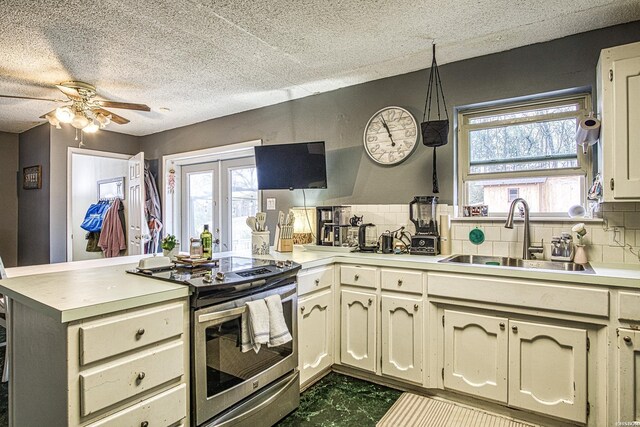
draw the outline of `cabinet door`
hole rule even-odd
[[[333,363],[333,325],[332,292],[330,290],[303,298],[299,300],[298,329],[300,381],[302,385],[310,378],[324,369],[330,367]]]
[[[341,294],[341,362],[362,369],[375,372],[376,368],[376,328],[377,320],[376,315],[377,299],[376,294],[343,290]]]
[[[612,61],[613,79],[613,140],[608,142],[613,143],[613,152],[614,160],[613,175],[615,179],[614,196],[617,199],[640,198],[640,169],[637,164],[640,154],[640,107],[640,56]]]
[[[444,351],[444,388],[450,389],[494,400],[503,403],[507,403],[507,377],[508,369],[507,358],[508,346],[507,319],[502,318],[445,310]]]
[[[586,330],[524,322],[510,321],[509,354],[509,406],[530,410],[548,415],[580,422],[586,422],[587,389],[587,335]]]
[[[640,332],[626,329],[621,329],[619,332],[618,342],[620,367],[619,372],[619,410],[618,421],[623,422],[640,421]]]
[[[382,374],[422,384],[423,332],[423,315],[422,303],[420,299],[385,296],[382,299]]]

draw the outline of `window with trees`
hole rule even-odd
[[[459,134],[458,166],[460,203],[464,205],[483,204],[489,206],[489,215],[507,213],[511,201],[516,197],[523,197],[528,203],[532,213],[550,216],[566,216],[569,207],[576,204],[583,204],[585,200],[585,188],[591,168],[591,159],[576,145],[576,130],[579,120],[591,110],[591,101],[588,93],[560,98],[549,98],[523,103],[503,104],[481,109],[460,109],[458,113]]]

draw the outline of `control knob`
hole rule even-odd
[[[284,268],[285,264],[283,261],[276,261],[276,264],[275,264],[277,268]]]
[[[225,277],[225,273],[221,271],[218,271],[215,276],[216,281],[224,281]]]

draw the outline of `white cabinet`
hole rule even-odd
[[[604,195],[606,201],[640,201],[640,170],[636,163],[640,156],[640,85],[640,42],[602,50],[598,65],[598,91],[599,107],[602,123],[600,151],[601,155],[601,164],[604,177]]]
[[[587,331],[582,329],[555,326],[543,324],[515,321],[510,321],[509,354],[509,406],[525,409],[561,418],[586,423],[587,393]]]
[[[640,421],[640,368],[640,332],[628,329],[619,329],[618,334],[618,356],[619,360],[618,381],[618,415],[617,420],[620,422],[636,422]]]
[[[341,290],[341,339],[340,358],[342,363],[373,372],[376,371],[377,323],[377,295],[373,293],[345,290]]]
[[[585,423],[587,414],[587,330],[512,320],[502,317],[444,310],[444,363],[443,376],[445,388],[458,391],[504,403],[511,407],[528,410],[550,416]]]
[[[411,382],[422,384],[423,334],[423,304],[421,298],[411,298],[400,296],[381,295],[381,302],[382,370],[382,374],[391,376]]]
[[[298,346],[300,377],[301,386],[317,374],[331,367],[333,363],[333,348],[334,344],[333,335],[333,296],[331,288],[321,292],[302,297],[298,303]]]
[[[444,319],[444,362],[443,379],[445,388],[462,392],[472,395],[483,397],[503,403],[507,403],[507,388],[508,365],[507,361],[508,347],[508,336],[507,329],[508,319],[490,316],[445,310]]]

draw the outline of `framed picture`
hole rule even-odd
[[[29,190],[32,189],[41,189],[42,185],[42,165],[32,166],[23,168],[23,189]]]

